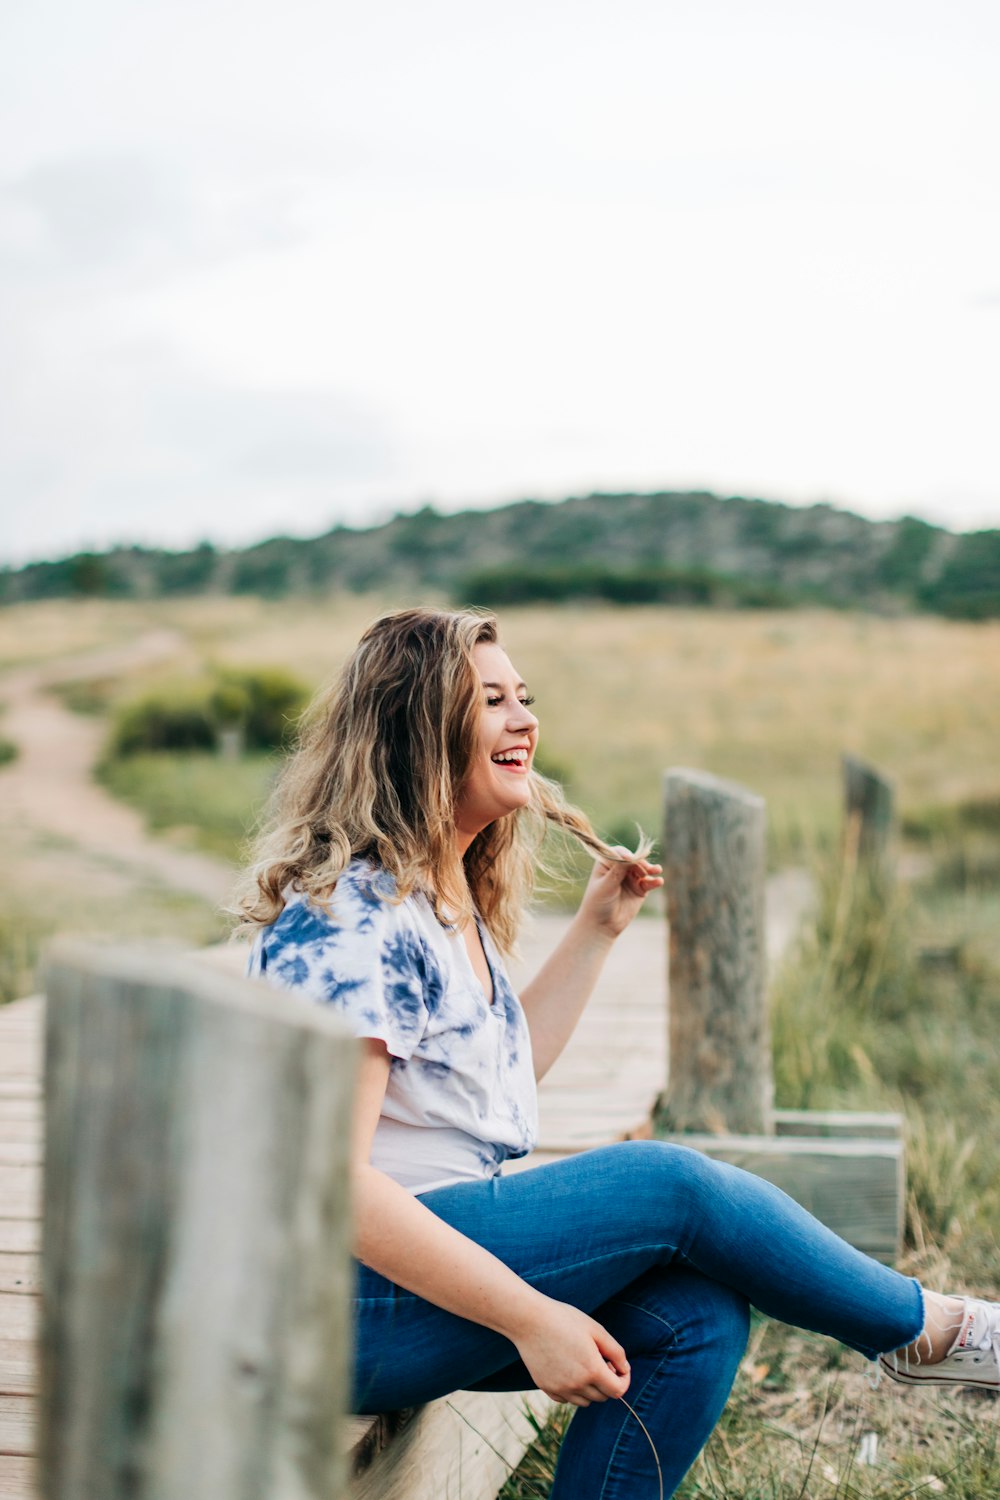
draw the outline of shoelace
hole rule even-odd
[[[997,1369],[998,1380],[1000,1380],[1000,1320],[994,1322],[989,1335],[989,1343]]]

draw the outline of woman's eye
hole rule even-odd
[[[503,695],[493,695],[487,694],[485,701],[488,707],[495,707],[501,705],[505,700]],[[523,707],[530,707],[535,701],[534,696],[529,695],[524,697],[519,697],[516,701]]]

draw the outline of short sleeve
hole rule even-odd
[[[381,1039],[394,1057],[409,1059],[423,1036],[429,1015],[429,989],[433,989],[426,946],[403,903],[390,903],[381,896],[376,876],[348,871],[338,883],[332,906],[332,915],[302,899],[295,899],[257,942],[250,969],[272,983],[334,1008],[357,1036]]]

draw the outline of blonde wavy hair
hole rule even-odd
[[[477,910],[501,948],[510,952],[532,885],[546,823],[562,829],[595,855],[611,862],[631,863],[648,853],[649,841],[642,838],[635,854],[608,845],[596,834],[585,814],[568,803],[558,785],[533,770],[529,773],[529,804],[483,829],[460,858],[455,844],[455,808],[477,752],[483,688],[470,654],[477,643],[499,644],[497,620],[488,613],[410,608],[382,616],[368,628],[332,686],[314,702],[303,719],[298,747],[283,767],[234,908],[245,929],[272,923],[281,913],[289,886],[325,908],[337,881],[353,857],[365,856],[394,877],[397,901],[419,889],[427,892],[439,920],[462,924]]]

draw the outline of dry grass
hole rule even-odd
[[[604,829],[618,834],[635,818],[655,833],[660,823],[660,774],[668,765],[693,765],[742,782],[767,797],[777,863],[832,841],[839,822],[838,762],[845,749],[872,760],[896,778],[904,812],[1000,791],[995,748],[1000,739],[1000,622],[974,624],[923,617],[888,619],[828,611],[738,613],[580,606],[508,610],[501,621],[510,652],[537,695],[545,760],[565,773],[571,791]],[[35,660],[165,627],[176,630],[187,644],[181,654],[143,676],[142,683],[211,661],[286,665],[318,685],[331,675],[373,615],[402,600],[348,596],[325,602],[238,598],[17,606],[0,612],[0,661]]]

